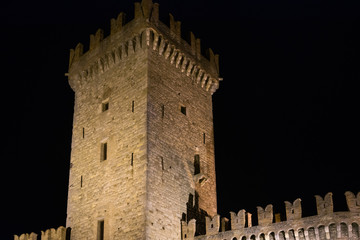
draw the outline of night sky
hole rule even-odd
[[[211,47],[220,57],[220,74],[223,79],[217,92],[213,95],[218,204],[218,213],[229,218],[229,212],[244,209],[256,215],[256,206],[274,205],[274,212],[284,213],[284,201],[293,201],[297,198],[302,198],[303,216],[316,215],[315,194],[323,196],[328,192],[334,192],[334,211],[346,210],[344,191],[360,191],[359,164],[359,108],[358,91],[360,52],[360,1],[308,0],[275,1],[263,0],[209,0],[160,0],[160,18],[168,25],[168,12],[182,22],[182,34],[187,37],[190,30],[201,40],[204,49]],[[90,34],[94,34],[98,28],[103,28],[107,36],[110,28],[110,19],[116,17],[123,10],[127,15],[127,21],[133,18],[133,0],[71,1],[31,1],[19,0],[1,2],[1,84],[3,141],[1,155],[1,174],[3,210],[1,216],[1,239],[12,239],[12,234],[29,233],[65,225],[74,95],[65,76],[68,65],[69,50],[81,41],[87,50]]]

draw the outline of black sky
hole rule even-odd
[[[324,195],[329,191],[334,192],[335,211],[346,210],[344,191],[359,192],[359,105],[358,94],[360,42],[360,1],[297,1],[246,0],[242,1],[160,0],[160,18],[167,23],[169,13],[182,22],[183,36],[191,31],[200,38],[204,47],[210,47],[220,55],[220,72],[224,80],[213,97],[218,203],[218,213],[229,218],[228,212],[244,209],[256,215],[256,206],[274,205],[274,211],[284,213],[284,202],[301,198],[304,216],[316,214],[314,194]],[[68,175],[70,156],[73,105],[73,94],[64,75],[67,71],[69,50],[81,42],[88,46],[90,36],[100,27],[109,32],[110,19],[122,11],[126,12],[128,21],[133,15],[133,0],[71,1],[28,1],[21,0],[2,2],[0,10],[2,27],[1,40],[2,69],[1,73],[3,137],[1,156],[3,212],[1,219],[2,239],[11,239],[13,235],[65,225]]]

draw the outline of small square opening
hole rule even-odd
[[[185,115],[186,115],[187,111],[186,112],[186,107],[184,106],[180,106],[180,112]]]
[[[163,104],[161,107],[161,117],[164,118],[165,111],[165,107]]]
[[[107,101],[108,102],[103,102],[102,105],[102,112],[104,112],[108,110],[109,108],[109,102]]]

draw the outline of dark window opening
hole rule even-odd
[[[83,127],[82,132],[82,137],[84,140],[85,134],[85,129]]]
[[[101,146],[101,161],[103,161],[107,160],[107,151],[108,153],[107,143],[105,142],[106,143],[102,143]]]
[[[203,144],[207,143],[206,142],[206,135],[207,134],[203,133]]]
[[[164,170],[164,161],[162,156],[161,158],[161,165],[163,172]]]
[[[109,108],[109,102],[103,102],[102,105],[102,112],[104,112],[108,110]]]
[[[71,234],[71,229],[69,226],[66,230],[66,238],[64,239],[69,240],[70,240]]]
[[[98,221],[97,232],[97,240],[104,240],[104,220],[100,220]]]
[[[133,100],[132,102],[132,112],[134,112],[134,105],[135,107],[134,103],[135,104]]]
[[[161,115],[163,119],[164,117],[165,107],[166,106],[162,105],[162,114]]]
[[[131,155],[131,166],[133,166],[134,154],[133,152]]]
[[[181,113],[185,115],[186,115],[186,107],[185,106],[181,106],[180,109]]]
[[[197,153],[194,157],[194,175],[199,174],[200,172],[200,157]]]
[[[80,182],[80,186],[82,189],[83,185],[83,176],[81,176]]]

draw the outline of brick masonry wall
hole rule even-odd
[[[360,221],[360,213],[344,212],[335,212],[324,215],[318,215],[294,220],[290,220],[271,224],[264,226],[255,226],[219,232],[212,235],[206,235],[186,238],[184,239],[209,240],[258,240],[356,240],[360,239],[360,233],[359,229]]]
[[[67,228],[51,229],[41,233],[41,240],[68,240],[71,229],[71,240],[98,239],[99,222],[104,221],[104,239],[145,239],[162,240],[175,239],[290,240],[360,239],[360,193],[345,192],[349,212],[333,212],[332,194],[328,193],[324,198],[316,196],[318,216],[301,218],[301,200],[297,199],[294,203],[286,202],[287,221],[273,223],[272,204],[264,208],[258,207],[259,226],[252,226],[250,217],[245,221],[245,209],[231,215],[230,221],[217,215],[212,102],[212,95],[219,85],[218,68],[218,56],[209,51],[210,61],[200,55],[200,43],[192,33],[190,45],[181,40],[180,24],[170,17],[170,28],[158,21],[158,4],[153,4],[151,0],[144,0],[135,4],[135,19],[123,26],[122,15],[111,21],[111,36],[104,39],[102,29],[91,36],[90,51],[84,54],[81,43],[70,54],[69,83],[75,92],[75,98],[71,162],[68,199]],[[14,239],[36,239],[37,233],[14,236]],[[199,168],[194,162],[199,159]]]
[[[222,218],[218,215],[211,217],[206,217],[206,234],[196,236],[196,226],[193,220],[188,223],[184,221],[182,223],[182,239],[195,240],[193,239],[203,240],[223,240],[225,239],[236,240],[324,240],[349,239],[356,240],[360,239],[360,191],[356,195],[348,190],[345,195],[349,211],[339,212],[334,212],[334,206],[331,191],[324,196],[315,195],[316,201],[317,215],[308,217],[302,217],[302,213],[301,198],[296,199],[293,203],[285,201],[286,216],[286,220],[282,219],[278,215],[274,217],[272,204],[267,205],[265,209],[261,207],[257,206],[257,214],[258,226],[252,226],[252,214],[247,213],[243,208],[238,213],[230,212],[230,221],[226,218]]]
[[[76,90],[71,162],[69,189],[67,226],[72,228],[72,239],[92,239],[97,233],[97,220],[105,219],[105,239],[140,239],[144,238],[146,195],[146,171],[147,159],[146,136],[147,77],[146,51],[137,51],[121,61],[117,67],[103,73],[93,80],[86,82]],[[101,145],[107,141],[107,160],[101,162]],[[102,113],[102,105],[104,101],[109,103],[109,109]],[[134,112],[132,104],[134,100]]]
[[[216,196],[213,131],[212,116],[212,102],[211,95],[173,65],[156,51],[149,50],[149,55],[148,122],[148,173],[148,201],[149,207],[148,218],[149,230],[148,235],[149,239],[181,239],[181,234],[179,221],[187,211],[187,203],[189,199],[189,194],[195,195],[196,190],[199,194],[199,206],[210,214],[216,213]],[[200,165],[201,171],[207,178],[201,187],[194,179],[194,157],[197,153],[200,157]],[[186,115],[181,112],[181,107],[186,107]]]
[[[210,51],[210,61],[201,56],[199,42],[193,37],[191,44],[185,43],[179,36],[179,28],[174,29],[174,23],[170,23],[170,29],[158,20],[158,5],[148,1],[135,4],[135,19],[122,26],[122,14],[115,20],[111,20],[111,35],[104,39],[102,29],[90,36],[90,50],[84,54],[81,43],[70,54],[69,82],[75,93],[75,103],[68,204],[67,227],[72,227],[71,240],[96,238],[99,227],[99,221],[104,221],[104,239],[179,239],[181,235],[181,221],[200,216],[198,223],[204,222],[207,214],[212,215],[216,214],[216,195],[212,106],[212,93],[218,88],[218,79],[216,73],[216,65],[218,58]],[[200,159],[200,172],[195,174],[194,158]]]
[[[193,75],[174,64],[174,59],[180,57],[170,50],[173,45],[166,47],[168,53],[160,54],[160,49],[154,50],[153,45],[155,40],[151,38],[150,30],[144,30],[140,21],[134,21],[121,33],[131,39],[113,54],[107,54],[105,50],[115,48],[114,39],[105,39],[101,46],[87,53],[72,69],[73,78],[69,81],[76,93],[69,192],[67,226],[73,228],[72,235],[76,240],[81,236],[97,236],[97,221],[104,219],[105,225],[105,237],[109,239],[113,236],[138,239],[146,234],[147,239],[178,239],[181,234],[180,220],[195,217],[191,212],[198,211],[211,215],[216,213],[216,195],[212,109],[212,93],[197,81],[205,78],[201,71],[193,66]],[[195,154],[200,158],[200,173],[195,175],[194,164]],[[101,161],[103,143],[107,144],[107,160]],[[83,74],[85,68],[90,76],[80,77],[76,72]],[[114,67],[107,66],[117,59],[121,60]],[[108,104],[108,110],[103,111],[103,104]],[[186,107],[186,113],[181,112],[181,107]],[[135,32],[135,36],[128,34]]]

